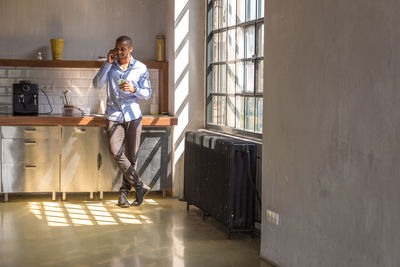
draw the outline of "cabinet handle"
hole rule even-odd
[[[31,145],[36,144],[36,141],[32,140],[25,140],[25,145]]]
[[[80,133],[86,133],[87,129],[83,128],[75,128],[75,132]]]
[[[26,128],[25,127],[24,132],[36,132],[36,128]]]
[[[35,169],[36,167],[36,165],[25,165],[25,168],[28,169]]]

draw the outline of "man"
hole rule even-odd
[[[121,36],[116,41],[115,48],[109,51],[106,60],[94,78],[93,83],[94,87],[99,89],[103,87],[107,80],[107,100],[106,109],[107,129],[109,140],[110,151],[123,174],[123,182],[121,187],[118,202],[119,207],[137,206],[141,204],[146,194],[150,189],[147,185],[143,184],[136,171],[136,166],[137,154],[140,143],[140,138],[142,127],[142,114],[138,103],[138,99],[149,99],[151,95],[151,90],[148,71],[145,65],[132,57],[130,54],[133,50],[132,41],[128,36]],[[136,200],[130,204],[126,198],[133,186],[136,193]]]

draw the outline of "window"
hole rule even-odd
[[[263,75],[264,57],[263,53],[264,41],[264,0],[208,0],[207,11],[207,66],[206,77],[207,81],[206,114],[208,128],[216,128],[224,131],[241,133],[261,137],[262,130],[263,90]]]

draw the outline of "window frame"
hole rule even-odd
[[[258,31],[259,27],[264,24],[264,17],[259,18],[258,0],[254,0],[256,7],[254,20],[238,23],[230,26],[230,19],[227,17],[224,27],[215,29],[213,6],[216,0],[208,0],[206,7],[206,29],[205,34],[206,38],[205,61],[205,119],[205,125],[207,129],[219,131],[225,133],[251,138],[258,140],[262,139],[262,132],[256,132],[257,122],[258,103],[259,99],[263,99],[263,89],[259,90],[258,86],[259,62],[264,62],[264,50],[262,56],[258,56],[259,36]],[[233,98],[235,102],[235,108],[238,107],[237,101],[238,97],[251,97],[254,99],[253,130],[245,130],[246,118],[244,121],[243,129],[238,127],[236,111],[234,114],[234,127],[228,126],[228,104],[229,98]],[[243,29],[243,49],[244,53],[243,58],[237,58],[237,52],[235,48],[235,59],[228,59],[229,51],[228,41],[224,41],[225,49],[224,61],[220,60],[220,56],[218,54],[218,61],[215,62],[213,41],[215,34],[220,34],[224,32],[227,40],[229,35],[229,30],[234,30],[235,34],[235,46],[237,46],[238,40],[237,29]],[[253,76],[253,92],[237,92],[237,64],[243,62],[243,84],[245,87],[246,81],[246,67],[245,69],[246,62],[252,62],[254,67]],[[211,89],[216,85],[209,86],[209,76],[213,71],[214,66],[220,66],[225,64],[225,92],[215,92]],[[217,124],[209,123],[214,115],[213,107],[209,110],[211,104],[212,98],[219,96],[225,97],[225,112],[223,121],[225,125],[219,125],[219,114],[221,110],[217,106]],[[248,27],[254,27],[254,56],[245,58],[246,50],[246,41],[245,32]],[[235,84],[234,92],[230,93],[228,89],[229,80],[228,75],[228,67],[233,64],[235,68],[234,84]],[[246,108],[244,106],[239,114],[245,116]],[[211,77],[213,85],[215,79],[215,71]],[[220,81],[219,67],[217,72],[218,80],[218,84]],[[221,15],[218,13],[218,23],[221,19]],[[222,48],[218,45],[217,54]],[[229,0],[222,0],[227,4]],[[237,5],[236,7],[236,17],[237,15]],[[236,0],[236,5],[239,3]],[[218,100],[217,105],[220,105]],[[246,16],[246,11],[244,10]]]

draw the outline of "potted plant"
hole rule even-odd
[[[71,116],[73,114],[73,110],[74,106],[72,104],[68,99],[67,92],[68,94],[68,90],[67,90],[63,92],[63,93],[60,97],[62,101],[63,105],[63,109],[62,114],[67,116]]]

